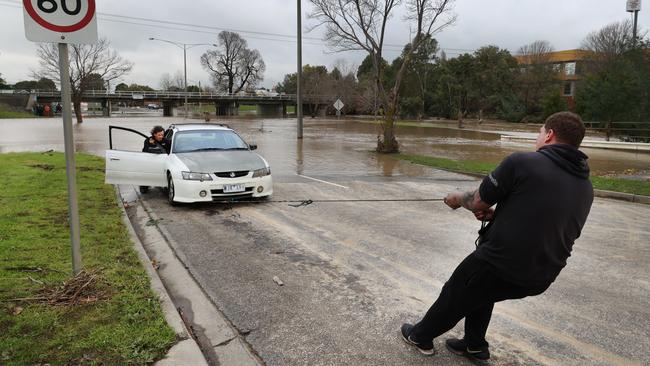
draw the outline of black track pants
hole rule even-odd
[[[453,328],[461,319],[465,318],[465,339],[469,347],[473,349],[485,348],[489,345],[485,338],[491,317],[494,303],[509,299],[517,299],[542,294],[551,284],[528,286],[522,286],[503,280],[494,274],[494,269],[486,262],[477,258],[473,253],[463,260],[443,287],[438,298],[428,311],[424,317],[415,327],[412,334],[416,342],[428,341],[441,335]]]

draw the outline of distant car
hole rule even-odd
[[[170,150],[168,154],[155,154],[113,149],[112,129],[124,130],[138,134],[144,139],[149,137],[142,133],[128,128],[113,126],[109,127],[110,150],[106,150],[106,183],[161,187],[166,189],[169,204],[214,201],[248,198],[263,198],[271,196],[273,192],[273,185],[270,166],[264,158],[253,151],[258,146],[247,144],[235,131],[224,125],[210,124],[172,124],[166,132],[165,139],[170,142]]]
[[[148,103],[147,108],[151,110],[155,110],[159,109],[159,106],[156,104],[149,104]]]

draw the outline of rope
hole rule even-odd
[[[314,200],[310,199],[302,200],[238,200],[234,199],[230,200],[223,200],[211,201],[214,203],[230,204],[235,203],[252,203],[256,204],[275,203],[287,203],[292,207],[301,207],[308,206],[315,203],[337,203],[360,202],[442,202],[445,200],[441,198],[430,199],[424,198],[418,198],[414,199],[326,199]]]

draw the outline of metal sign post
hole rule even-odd
[[[641,0],[628,0],[626,5],[627,11],[627,12],[634,13],[633,36],[633,45],[636,49],[637,39],[638,18],[638,14],[641,9]]]
[[[83,44],[96,43],[98,39],[95,0],[77,0],[73,5],[65,0],[23,0],[25,34],[28,41],[58,43],[59,61],[64,139],[68,196],[68,204],[73,273],[77,275],[81,270],[82,264],[80,249],[80,228],[76,179],[76,167],[72,120],[70,72],[68,43]]]
[[[73,272],[76,276],[81,270],[82,264],[80,249],[80,226],[78,208],[78,200],[76,184],[76,167],[72,121],[71,98],[71,89],[69,71],[69,62],[68,45],[64,43],[59,43],[59,65],[61,78],[61,92],[63,107],[62,115],[63,119],[64,137],[64,143],[68,192],[68,201],[71,244]]]

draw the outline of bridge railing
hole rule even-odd
[[[286,101],[296,101],[296,94],[290,94],[260,93],[259,94],[247,93],[200,92],[152,91],[122,91],[108,92],[105,90],[88,90],[83,93],[83,97],[90,98],[131,99],[137,100],[144,99],[183,99],[186,97],[189,99],[203,99],[232,100],[243,101],[247,100]],[[44,90],[11,90],[12,94],[30,94],[45,97],[60,97],[60,91]],[[327,95],[309,95],[303,97],[309,101],[317,100],[328,101],[333,101],[337,98]]]

